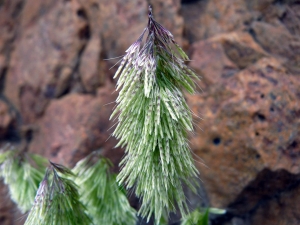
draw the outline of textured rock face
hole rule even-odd
[[[4,138],[7,134],[8,135],[10,127],[14,125],[15,121],[15,115],[11,112],[9,111],[9,107],[4,101],[0,100],[0,137]]]
[[[29,151],[39,153],[56,162],[71,166],[92,150],[99,149],[117,165],[123,153],[122,149],[112,149],[116,141],[109,137],[114,121],[108,121],[113,104],[108,104],[116,98],[112,76],[117,67],[110,69],[119,59],[103,60],[123,55],[125,51],[141,34],[147,22],[147,3],[152,3],[155,18],[173,33],[176,39],[187,51],[191,59],[189,64],[202,78],[196,96],[186,96],[193,112],[204,119],[195,116],[196,134],[190,137],[192,147],[203,182],[204,193],[212,206],[229,209],[226,215],[213,218],[212,225],[232,224],[299,225],[299,212],[300,136],[300,8],[298,0],[252,0],[201,1],[173,0],[135,0],[131,1],[117,0],[5,0],[0,3],[0,144],[18,140],[27,142]],[[0,224],[17,224],[10,211],[14,205],[4,200],[0,194]]]
[[[30,151],[44,155],[55,162],[67,165],[73,165],[91,151],[102,147],[103,155],[112,154],[106,151],[113,151],[116,157],[121,157],[120,153],[120,149],[113,149],[115,142],[114,138],[109,138],[110,134],[109,129],[114,124],[109,119],[113,105],[106,105],[114,100],[116,96],[109,94],[113,92],[113,88],[108,86],[108,87],[101,89],[96,96],[75,94],[71,94],[58,100],[53,100],[47,108],[44,115],[37,123],[38,129],[30,145]]]
[[[10,200],[9,195],[8,189],[0,180],[0,203],[1,201],[0,208],[0,224],[3,225],[23,225],[25,221],[23,216],[17,208],[15,204]]]
[[[11,58],[10,67],[6,75],[6,80],[4,93],[19,110],[22,114],[24,122],[29,124],[34,122],[36,118],[42,115],[50,99],[60,96],[69,88],[69,81],[72,76],[72,72],[78,63],[78,53],[83,47],[87,38],[86,29],[88,29],[86,21],[76,14],[76,10],[79,10],[80,5],[73,1],[45,1],[37,4],[32,1],[27,1],[24,6],[22,17],[22,28],[21,33],[16,39],[15,49],[12,53]],[[40,10],[44,10],[44,17],[38,17]]]
[[[299,99],[300,81],[297,77],[287,74],[285,69],[281,67],[277,60],[270,58],[263,58],[256,63],[228,78],[219,79],[219,83],[211,85],[205,93],[189,97],[190,104],[194,112],[203,114],[204,120],[198,124],[204,131],[196,130],[198,135],[192,139],[193,149],[204,161],[206,165],[213,169],[201,169],[205,185],[212,194],[210,198],[211,202],[219,207],[225,207],[236,198],[235,193],[240,193],[250,181],[254,180],[259,172],[264,168],[268,168],[274,171],[284,168],[291,173],[299,174],[299,151],[298,147],[299,139],[297,135],[300,123],[299,112],[300,112]]]
[[[202,181],[212,205],[228,209],[228,214],[212,220],[212,224],[298,224],[298,214],[292,209],[297,207],[297,203],[293,204],[291,200],[299,190],[299,139],[300,115],[299,94],[300,86],[298,56],[299,35],[297,34],[298,26],[286,23],[299,20],[295,11],[296,6],[291,2],[272,3],[272,1],[235,2],[231,8],[247,9],[246,13],[237,12],[226,17],[229,8],[221,15],[217,27],[215,23],[218,18],[213,18],[206,14],[209,10],[211,1],[204,7],[202,3],[197,3],[205,13],[198,16],[198,20],[207,19],[205,26],[195,28],[205,30],[205,35],[199,30],[195,33],[191,26],[197,27],[195,17],[186,28],[189,40],[193,41],[196,37],[203,40],[193,43],[191,50],[191,59],[190,66],[196,70],[202,77],[200,84],[199,94],[195,96],[187,96],[193,111],[204,119],[203,121],[195,117],[196,127],[196,135],[191,137],[192,149],[201,159],[198,163]],[[241,18],[228,25],[222,22],[237,17]],[[186,14],[193,5],[185,5],[183,9]],[[221,13],[219,4],[216,11]],[[239,21],[248,21],[240,25]],[[210,167],[205,169],[204,164]]]

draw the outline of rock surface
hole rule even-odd
[[[10,113],[9,107],[4,101],[0,100],[0,135],[1,139],[4,139],[7,134],[8,136],[9,130],[14,124],[15,122],[15,116],[11,111]]]
[[[299,35],[295,32],[298,26],[280,22],[282,18],[292,18],[296,21],[295,4],[282,2],[274,4],[270,1],[254,1],[250,4],[244,4],[240,1],[235,1],[233,8],[247,8],[248,12],[244,14],[237,12],[230,17],[242,17],[246,21],[250,11],[252,20],[243,24],[237,24],[234,29],[222,22],[214,25],[218,19],[205,15],[212,1],[208,1],[206,7],[199,3],[205,13],[197,17],[201,20],[206,17],[206,22],[202,29],[206,29],[204,36],[199,30],[197,39],[203,39],[192,44],[190,66],[203,77],[199,85],[199,93],[195,96],[188,96],[189,103],[195,113],[204,119],[195,118],[196,126],[196,135],[191,137],[192,148],[198,157],[195,158],[203,181],[203,185],[207,192],[210,202],[214,206],[228,209],[228,214],[213,219],[211,224],[298,224],[298,213],[293,210],[298,205],[292,203],[292,199],[300,189],[299,182],[299,158],[300,148],[299,144],[300,114],[300,86],[298,56],[298,49]],[[192,26],[197,26],[194,18],[186,27],[189,40],[193,43],[194,39]],[[229,21],[224,12],[219,20]],[[189,9],[193,5],[184,5],[183,10]],[[273,12],[268,17],[263,12]],[[214,27],[213,33],[210,27]]]
[[[8,188],[4,185],[2,181],[0,181],[0,221],[1,225],[23,225],[25,221],[23,216],[16,206],[11,200],[9,197],[9,193]]]
[[[155,19],[172,32],[176,40],[188,53],[191,59],[189,64],[202,78],[196,96],[186,96],[193,112],[204,119],[194,116],[196,133],[189,138],[201,175],[203,191],[212,206],[228,209],[225,215],[212,218],[212,225],[260,224],[269,225],[279,224],[294,225],[299,224],[299,209],[300,141],[300,7],[298,0],[228,0],[224,1],[212,0],[201,1],[187,0],[135,0],[131,1],[117,0],[5,0],[0,3],[0,145],[10,141],[27,142],[29,151],[41,154],[56,162],[71,166],[91,151],[102,148],[104,155],[110,158],[115,165],[115,172],[123,152],[122,148],[112,149],[116,142],[113,138],[109,138],[114,121],[108,121],[115,98],[113,75],[117,67],[110,68],[119,60],[114,58],[123,55],[125,51],[141,34],[147,22],[147,4],[152,3]],[[3,200],[1,191],[0,200],[0,224],[17,224],[11,213],[13,204]],[[5,189],[1,184],[0,191]]]
[[[72,166],[91,151],[101,148],[104,155],[109,154],[107,151],[113,151],[115,155],[121,151],[118,149],[113,149],[115,142],[114,138],[109,138],[111,131],[108,131],[114,123],[108,120],[112,111],[113,104],[106,105],[114,100],[117,95],[111,95],[114,89],[110,86],[101,89],[96,96],[76,94],[76,93],[71,94],[59,99],[51,101],[44,115],[37,123],[38,129],[29,147],[30,151],[44,155],[52,161],[65,165]]]
[[[199,126],[204,132],[196,128],[197,136],[192,137],[192,147],[196,154],[201,157],[210,169],[201,169],[203,182],[209,191],[211,204],[224,208],[236,198],[235,193],[240,193],[257,175],[264,167],[273,171],[284,169],[291,173],[300,173],[299,162],[299,152],[298,144],[300,140],[297,134],[300,124],[300,110],[299,99],[300,81],[297,77],[288,74],[278,61],[272,58],[263,58],[253,65],[227,78],[219,79],[219,83],[213,84],[203,93],[198,95],[189,97],[189,102],[194,112],[202,115],[205,121],[200,121]]]
[[[14,50],[11,55],[10,66],[6,75],[4,93],[19,110],[25,124],[34,123],[36,119],[42,115],[51,98],[59,97],[68,89],[73,71],[78,63],[78,54],[85,44],[88,38],[86,33],[88,28],[86,20],[77,15],[80,5],[74,1],[44,1],[37,3],[33,3],[36,1],[27,1],[24,5],[22,16],[22,22],[20,32],[16,38]],[[40,12],[44,16],[39,16]]]

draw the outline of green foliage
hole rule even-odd
[[[182,93],[182,89],[194,94],[195,85],[193,79],[198,77],[183,63],[188,58],[184,52],[174,40],[172,34],[153,19],[150,9],[148,26],[137,41],[129,47],[114,77],[120,76],[116,88],[121,90],[116,101],[117,105],[111,117],[118,116],[118,125],[113,134],[119,141],[117,146],[126,146],[126,155],[121,163],[122,169],[117,179],[120,184],[124,184],[129,188],[135,186],[136,195],[142,198],[142,205],[138,213],[142,216],[149,219],[153,212],[157,222],[162,215],[176,210],[177,205],[184,217],[188,210],[182,186],[183,181],[194,191],[197,184],[195,180],[198,174],[193,162],[187,139],[187,132],[193,130],[191,112]],[[145,43],[143,45],[143,36],[148,32]]]
[[[203,212],[202,212],[198,209],[196,209],[185,218],[183,220],[181,224],[182,225],[208,225],[209,223],[209,209],[207,209]]]
[[[33,205],[24,225],[89,225],[92,223],[90,219],[85,212],[85,208],[79,200],[79,196],[76,185],[73,181],[63,176],[74,176],[72,172],[67,168],[57,164],[51,163],[51,166],[47,170],[44,178],[40,184],[39,188],[36,195],[34,205]]]
[[[208,225],[209,223],[209,213],[216,214],[222,214],[226,213],[226,210],[222,209],[214,208],[200,209],[202,208],[197,208],[185,218],[182,221],[181,225]]]
[[[29,210],[33,204],[35,195],[38,188],[38,183],[42,180],[43,176],[46,166],[46,160],[43,158],[37,155],[26,153],[21,153],[16,150],[9,150],[0,152],[0,178],[3,178],[5,184],[9,185],[8,186],[11,198],[18,206],[23,213]]]
[[[88,214],[93,218],[94,224],[117,225],[134,225],[136,222],[136,212],[130,205],[123,190],[116,184],[116,177],[109,172],[110,162],[106,159],[100,158],[96,151],[77,163],[74,169],[73,168],[74,173],[78,175],[75,181],[78,185],[81,196],[81,201],[86,205]]]

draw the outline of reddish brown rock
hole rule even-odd
[[[101,148],[103,149],[103,154],[115,155],[114,162],[119,159],[120,151],[117,149],[112,150],[116,143],[114,138],[109,138],[111,131],[107,130],[113,125],[113,121],[108,121],[112,111],[113,104],[106,105],[106,104],[114,101],[115,95],[112,95],[113,89],[107,86],[105,89],[100,89],[97,96],[78,94],[71,94],[60,99],[51,101],[44,115],[37,124],[38,130],[33,139],[30,145],[30,151],[43,155],[54,162],[63,164],[64,165],[72,165],[92,151]],[[112,153],[107,153],[107,151],[111,151]]]
[[[232,75],[238,71],[238,67],[228,58],[220,42],[216,42],[209,40],[205,41],[201,41],[194,44],[192,48],[192,55],[190,65],[201,77],[201,82],[198,84],[203,88],[213,84],[219,81],[223,77],[227,77]]]
[[[252,224],[261,224],[284,225],[299,225],[299,209],[300,205],[298,200],[300,192],[300,188],[298,183],[294,182],[295,183],[286,183],[284,188],[290,190],[288,191],[277,192],[272,198],[265,198],[265,202],[262,204],[258,204],[254,214],[250,220]],[[284,177],[277,177],[283,180],[287,180],[286,178],[291,176],[286,173]],[[291,178],[295,181],[295,180],[299,180],[299,176],[295,176]]]
[[[203,78],[199,84],[202,88],[220,82],[220,79],[227,78],[231,76],[240,70],[252,64],[264,56],[268,54],[253,40],[252,36],[245,32],[232,32],[230,33],[222,34],[206,40],[200,41],[192,45],[191,51],[192,53],[192,60],[189,65]]]
[[[185,24],[185,35],[191,44],[198,40],[212,37],[221,34],[236,31],[249,32],[264,50],[281,60],[292,73],[300,74],[299,43],[299,32],[300,32],[298,11],[299,7],[294,1],[282,1],[280,2],[267,0],[257,1],[232,0],[226,1],[216,1],[213,0],[205,2],[200,2],[193,4],[187,4],[183,5],[182,10],[183,17],[190,22]]]
[[[202,175],[203,184],[209,193],[209,197],[213,206],[224,207],[235,200],[236,196],[248,185],[250,181],[254,180],[260,171],[265,168],[275,171],[279,169],[284,169],[291,173],[300,173],[299,163],[300,159],[299,138],[300,116],[300,105],[298,104],[300,96],[300,80],[295,76],[288,74],[287,70],[275,58],[263,58],[253,65],[230,77],[212,85],[203,93],[196,96],[189,97],[189,102],[193,111],[203,117],[205,121],[197,123],[203,130],[197,129],[197,136],[192,138],[192,147],[197,155],[202,158],[209,169],[198,164]]]
[[[250,65],[254,63],[263,57],[267,55],[268,55],[255,41],[249,33],[245,32],[230,32],[232,33],[228,33],[214,36],[214,37],[210,39],[214,42],[218,42],[221,43],[228,58],[241,69],[245,68]]]
[[[287,28],[292,35],[300,36],[300,5],[298,4],[293,4],[287,7],[286,6],[286,10],[284,13],[281,18],[281,20],[283,23]]]
[[[114,1],[86,0],[79,0],[83,7],[78,13],[83,17],[87,19],[89,24],[91,38],[83,52],[80,62],[79,71],[79,75],[83,88],[82,92],[88,92],[95,93],[96,89],[101,85],[104,84],[107,77],[112,77],[115,70],[108,70],[119,60],[114,58],[124,55],[125,50],[139,37],[147,23],[147,9],[146,2],[141,0],[137,0],[126,2],[119,0]],[[112,59],[105,61],[102,59]]]
[[[0,5],[0,40],[0,77],[1,81],[3,80],[8,68],[9,63],[10,59],[10,56],[13,45],[13,41],[15,37],[16,31],[18,30],[19,24],[20,15],[23,5],[23,1],[21,0],[16,0],[14,1],[3,1]]]
[[[250,1],[247,1],[247,5],[253,10],[259,11],[261,12],[265,12],[265,10],[266,10],[272,5],[273,1],[274,0],[254,0]]]
[[[7,186],[3,184],[3,183],[0,179],[0,224],[3,225],[23,225],[25,221],[24,215],[23,217],[20,212],[17,208],[16,206],[11,200],[9,196],[9,192]]]
[[[88,43],[81,57],[81,61],[80,63],[79,70],[81,81],[85,91],[91,93],[89,92],[95,93],[97,88],[100,84],[100,81],[104,79],[105,75],[103,74],[103,70],[100,70],[100,54],[101,46],[100,37],[96,38],[92,37],[90,41]]]
[[[21,112],[24,123],[31,123],[35,121],[36,117],[40,116],[51,98],[59,96],[67,90],[68,86],[68,82],[71,78],[72,72],[76,66],[78,58],[78,54],[86,42],[88,29],[86,21],[77,15],[77,11],[80,7],[79,3],[75,1],[46,1],[44,2],[34,1],[25,2],[22,20],[22,29],[16,40],[15,49],[11,56],[11,63],[6,77],[5,90],[5,94],[9,99]]]
[[[11,126],[15,123],[15,117],[13,113],[11,112],[10,111],[8,106],[4,101],[0,100],[0,134],[1,140],[7,134],[10,127]]]
[[[227,32],[236,31],[241,31],[246,30],[248,23],[252,20],[257,17],[256,13],[250,13],[247,6],[246,1],[242,0],[229,0],[225,1],[212,0],[204,2],[199,1],[198,3],[192,4],[185,4],[182,8],[182,12],[185,19],[186,17],[189,23],[185,22],[185,34],[188,40],[192,43],[198,40],[209,38],[215,35]]]
[[[222,224],[237,224],[244,225],[257,224],[288,225],[295,225],[299,224],[298,214],[298,201],[294,201],[298,198],[300,187],[299,182],[300,174],[292,174],[283,169],[272,171],[268,169],[264,169],[259,172],[254,180],[250,182],[247,186],[228,207],[228,214],[215,218],[211,221],[213,225]]]
[[[252,24],[252,28],[256,39],[262,47],[275,56],[283,60],[289,70],[296,73],[300,73],[300,37],[297,37],[287,32],[286,28],[282,26],[274,26],[267,23],[261,22],[256,22]]]
[[[92,0],[84,1],[80,0],[86,12],[87,16],[90,20],[92,35],[95,35],[95,37],[101,36],[102,51],[104,58],[111,58],[123,55],[125,50],[137,39],[142,32],[147,23],[147,9],[146,2],[142,0],[137,0],[126,2],[119,0],[112,1],[108,0]]]

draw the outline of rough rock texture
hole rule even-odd
[[[192,138],[193,148],[196,154],[201,157],[210,169],[201,169],[204,184],[211,194],[210,199],[212,204],[224,208],[236,198],[235,193],[240,193],[257,175],[264,167],[272,170],[285,169],[291,173],[300,173],[298,144],[300,140],[298,136],[300,121],[300,110],[299,99],[300,81],[297,77],[287,74],[286,70],[273,58],[263,58],[253,65],[229,77],[219,79],[219,83],[210,85],[209,90],[196,96],[189,97],[190,106],[196,114],[201,114],[204,119],[198,124],[204,132],[197,128],[197,136]]]
[[[222,5],[216,3],[216,13],[223,12],[221,17],[210,17],[210,5],[215,1],[207,1],[205,6],[203,2],[197,3],[204,12],[198,15],[198,21],[207,20],[200,28],[195,18],[185,27],[188,40],[202,39],[193,43],[190,50],[191,58],[190,66],[203,77],[199,85],[199,93],[195,96],[187,96],[193,111],[203,119],[195,117],[196,129],[196,135],[191,137],[192,148],[196,154],[197,163],[210,203],[214,206],[228,209],[228,213],[212,220],[212,224],[298,224],[300,214],[293,209],[299,207],[293,201],[300,188],[299,184],[300,122],[300,106],[299,51],[298,17],[295,10],[298,6],[293,2],[253,1],[227,1]],[[194,10],[192,5],[184,5],[182,9],[185,16],[189,19],[188,9]],[[244,14],[242,10],[231,13],[233,8],[237,9],[248,9]],[[232,18],[236,18],[233,23],[227,22]]]
[[[213,217],[211,221],[213,225],[259,224],[270,225],[278,224],[295,225],[299,223],[300,214],[298,208],[300,184],[300,42],[300,0],[228,0],[224,1],[212,0],[199,1],[195,0],[46,0],[1,0],[0,5],[0,145],[13,141],[15,145],[27,143],[29,151],[39,153],[58,163],[70,166],[92,150],[99,149],[117,165],[123,153],[122,149],[112,149],[116,141],[109,137],[114,121],[108,121],[113,104],[108,104],[116,98],[112,76],[116,69],[113,65],[124,52],[141,34],[147,22],[147,4],[152,3],[155,18],[173,33],[176,39],[187,51],[191,59],[189,65],[202,77],[196,96],[186,96],[194,113],[202,118],[195,116],[196,134],[189,137],[201,175],[203,192],[208,194],[201,199],[207,199],[212,206],[228,209],[225,215]],[[13,204],[3,199],[1,191],[0,200],[0,224],[17,224],[11,213]],[[193,205],[198,205],[194,197]]]
[[[86,33],[87,25],[86,20],[77,15],[76,12],[81,6],[74,1],[45,1],[33,4],[36,1],[27,1],[24,6],[22,17],[21,34],[16,38],[14,51],[12,52],[10,66],[6,75],[5,88],[4,93],[10,100],[21,112],[24,123],[29,124],[34,122],[37,117],[41,116],[50,99],[60,96],[68,89],[72,73],[78,63],[78,54],[85,44],[88,37]],[[37,19],[41,11],[45,15]]]
[[[5,137],[9,132],[10,127],[11,127],[14,125],[15,121],[15,117],[13,113],[9,111],[9,107],[4,101],[0,100],[0,137],[5,138]]]
[[[17,208],[15,204],[13,203],[9,197],[8,189],[0,180],[0,224],[3,225],[23,225],[25,221],[23,216]]]
[[[114,89],[110,85],[100,90],[96,96],[76,94],[74,93],[60,99],[51,101],[44,115],[37,123],[38,129],[29,147],[32,152],[42,154],[57,163],[72,166],[79,160],[93,150],[96,150],[101,147],[104,155],[111,154],[106,151],[112,151],[116,154],[120,153],[120,149],[113,149],[115,142],[114,138],[109,138],[110,134],[109,129],[113,124],[113,122],[109,120],[113,105],[106,105],[115,99],[116,95],[111,95]]]

